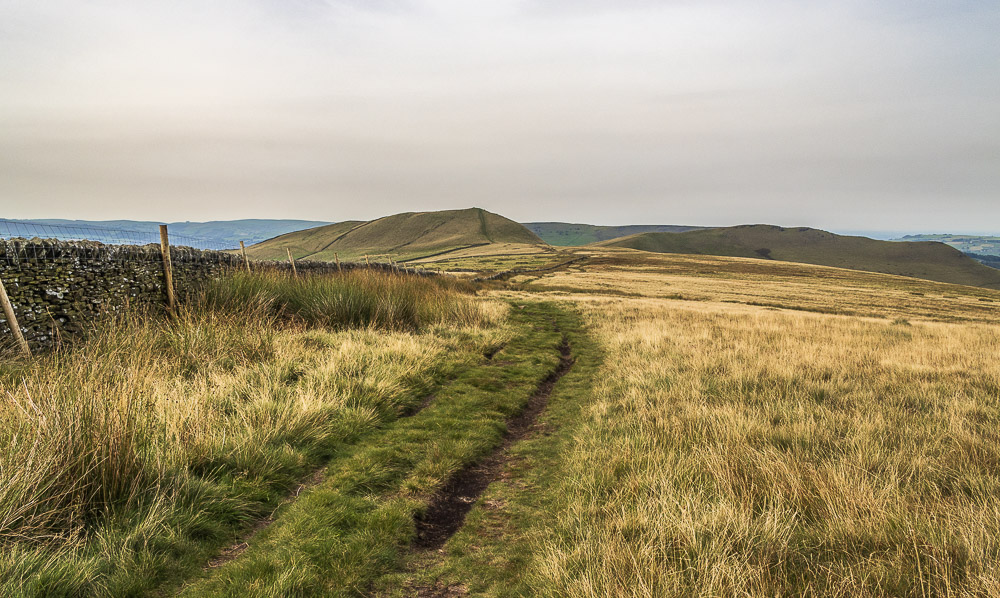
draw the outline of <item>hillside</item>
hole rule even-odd
[[[470,247],[498,244],[542,245],[543,241],[523,226],[506,218],[479,208],[471,209],[402,213],[366,222],[345,222],[286,234],[263,242],[248,248],[248,254],[255,259],[284,259],[288,247],[297,259],[333,260],[335,253],[343,259],[358,259],[365,255],[378,256],[389,256],[398,261],[414,260]]]
[[[939,242],[921,242],[903,243],[873,240],[863,237],[843,236],[811,228],[788,228],[766,225],[747,225],[742,226],[673,233],[644,233],[602,243],[603,246],[630,248],[660,253],[697,254],[757,258],[805,263],[900,275],[936,281],[990,288],[1000,288],[1000,271],[984,266],[952,247]]]
[[[240,220],[196,222],[189,221],[168,223],[170,233],[175,237],[192,237],[184,243],[203,249],[236,248],[241,240],[250,245],[288,232],[301,230],[326,224],[322,221],[276,219],[242,219]],[[160,222],[127,220],[78,220],[56,219],[16,220],[4,219],[0,222],[21,223],[24,227],[10,227],[15,234],[23,230],[29,234],[64,239],[74,239],[85,233],[90,240],[112,243],[121,242],[122,235],[113,233],[102,236],[100,232],[88,229],[111,229],[115,231],[134,231],[147,234],[151,239],[158,239]],[[149,241],[144,234],[137,241],[144,242]],[[31,224],[47,225],[36,230]],[[73,230],[83,227],[88,231]],[[60,227],[70,227],[66,231]]]
[[[677,225],[637,225],[609,226],[556,222],[531,222],[523,225],[547,243],[554,246],[581,246],[640,233],[653,232],[661,232],[674,233],[700,229],[705,227]]]

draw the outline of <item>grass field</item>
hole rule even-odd
[[[1000,414],[1000,367],[994,357],[999,347],[995,292],[791,264],[772,271],[755,260],[676,256],[638,259],[614,252],[537,279],[520,291],[499,293],[508,298],[547,296],[583,314],[587,339],[597,345],[583,358],[589,364],[552,399],[543,434],[522,445],[506,477],[486,491],[464,528],[429,566],[384,582],[386,596],[416,595],[409,588],[435,587],[435,595],[562,596],[816,595],[821,596],[997,596],[1000,577],[1000,511],[997,507],[999,438],[993,430]],[[843,304],[864,314],[820,313],[816,308]],[[907,297],[921,302],[919,310],[907,311]]]
[[[0,595],[374,596],[1000,596],[1000,361],[1000,292],[828,267],[750,259],[590,249],[556,254],[556,266],[485,284],[365,274],[305,280],[240,276],[219,284],[169,324],[147,319],[113,322],[76,348],[31,362],[4,361],[0,377],[8,407],[0,421]],[[421,540],[438,506],[453,498],[466,505],[438,547]],[[455,482],[482,479],[473,490]]]

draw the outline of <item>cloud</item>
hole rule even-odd
[[[396,211],[482,205],[518,219],[709,224],[768,222],[847,228],[961,228],[1000,218],[1000,112],[1000,83],[993,75],[1000,53],[992,33],[1000,27],[1000,11],[985,3],[954,3],[955,11],[938,11],[930,3],[794,2],[522,2],[274,0],[164,3],[54,0],[46,3],[5,2],[0,33],[0,192],[6,217],[127,217],[175,220],[247,216],[282,216],[324,219],[368,218]]]

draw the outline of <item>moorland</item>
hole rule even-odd
[[[55,353],[0,361],[0,383],[7,406],[0,422],[0,594],[16,596],[719,596],[996,596],[1000,571],[1000,364],[1000,290],[902,275],[792,260],[773,242],[770,256],[648,251],[618,246],[552,247],[486,212],[464,211],[452,217],[400,215],[395,248],[380,221],[281,236],[249,251],[285,260],[287,245],[312,256],[382,249],[399,262],[453,273],[425,276],[360,270],[312,277],[237,272],[211,283],[169,319],[153,313],[98,322],[89,334]]]

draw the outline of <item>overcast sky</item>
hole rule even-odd
[[[244,218],[365,219],[397,212],[480,206],[520,221],[556,220],[605,224],[648,223],[722,225],[761,222],[842,230],[907,230],[1000,233],[1000,4],[994,0],[663,0],[169,0],[0,0],[0,217],[180,220]]]

